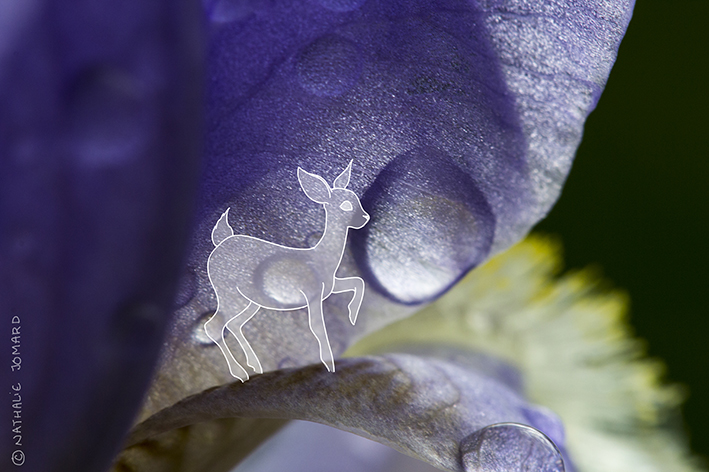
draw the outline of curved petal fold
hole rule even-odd
[[[447,359],[398,353],[339,360],[336,374],[332,375],[319,365],[270,372],[253,378],[245,383],[238,382],[202,392],[156,414],[134,428],[115,470],[156,470],[151,461],[165,461],[172,454],[180,455],[183,446],[174,449],[174,434],[189,435],[189,426],[234,417],[308,420],[336,427],[388,445],[406,454],[423,460],[441,469],[455,472],[488,470],[511,471],[532,467],[536,470],[564,471],[562,455],[549,437],[554,437],[563,449],[563,433],[558,418],[547,410],[527,403],[515,389],[504,382],[505,376],[488,368],[494,365],[499,369],[502,365],[460,353]],[[473,365],[488,365],[487,373],[480,373]],[[159,459],[149,453],[154,449],[164,449]],[[194,470],[202,470],[196,461]],[[536,428],[545,428],[546,435]],[[218,444],[221,438],[212,438]]]

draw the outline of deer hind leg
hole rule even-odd
[[[225,326],[236,338],[240,345],[246,357],[247,365],[253,369],[256,373],[263,373],[263,369],[257,356],[253,349],[243,334],[242,328],[257,312],[261,307],[251,301],[248,306],[235,316],[228,321]]]
[[[322,302],[323,289],[322,287],[320,293],[310,298],[306,297],[308,307],[309,325],[311,331],[316,338],[318,342],[320,350],[320,359],[329,372],[334,372],[335,368],[333,356],[326,329],[323,315]]]
[[[231,375],[236,378],[244,382],[250,378],[245,369],[237,362],[227,345],[224,339],[224,330],[228,322],[223,321],[224,317],[223,310],[219,307],[214,315],[205,323],[204,328],[207,335],[220,349],[227,362]]]

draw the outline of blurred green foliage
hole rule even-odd
[[[638,0],[633,18],[605,92],[596,110],[588,119],[584,139],[560,201],[547,218],[536,227],[538,231],[560,235],[564,243],[567,268],[578,268],[596,263],[615,285],[629,291],[631,298],[631,321],[638,335],[648,341],[650,355],[663,358],[669,367],[668,379],[688,385],[690,396],[683,411],[694,451],[709,458],[709,252],[709,30],[709,1],[685,0]]]

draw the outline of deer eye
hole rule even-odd
[[[353,207],[350,201],[345,201],[340,205],[340,209],[344,210],[345,211],[350,211],[354,208]]]

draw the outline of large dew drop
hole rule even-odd
[[[498,423],[486,427],[466,437],[460,444],[461,459],[466,472],[565,472],[562,456],[557,448],[549,438],[539,431],[529,426],[513,423]]]
[[[462,275],[485,259],[489,253],[495,230],[495,218],[485,197],[470,176],[442,151],[431,147],[422,147],[407,152],[397,157],[382,170],[363,197],[362,202],[365,209],[373,218],[367,227],[352,234],[353,250],[358,263],[371,286],[400,303],[414,304],[433,299],[457,281]]]
[[[325,97],[332,97],[342,95],[354,86],[357,82],[361,72],[362,62],[358,48],[354,43],[346,39],[331,34],[318,39],[303,50],[297,60],[297,76],[302,88],[315,95]]]

